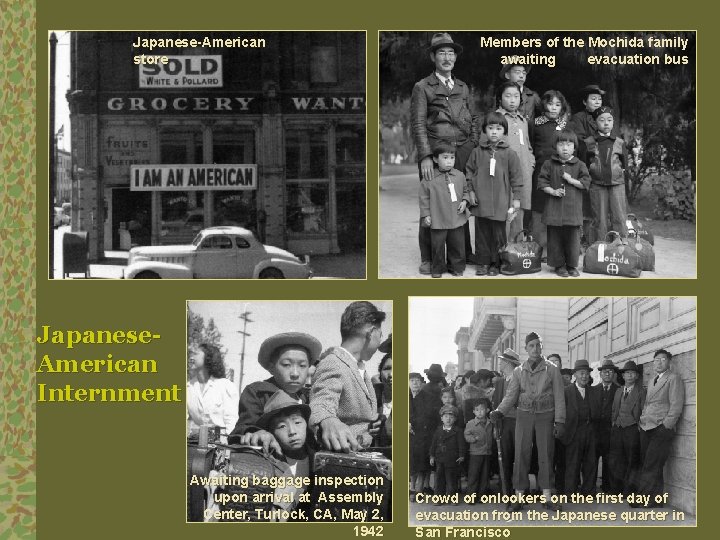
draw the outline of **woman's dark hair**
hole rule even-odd
[[[547,90],[543,95],[541,99],[543,111],[547,110],[546,109],[546,105],[553,99],[558,99],[561,104],[561,110],[558,118],[562,118],[562,117],[570,114],[570,108],[566,99],[562,93],[556,90]]]
[[[486,115],[483,121],[482,127],[483,133],[487,126],[493,124],[497,125],[501,125],[504,129],[505,134],[509,133],[508,132],[508,126],[507,121],[503,115],[499,113],[493,111]]]
[[[381,359],[379,364],[378,367],[378,373],[381,373],[383,369],[386,362],[392,358],[392,354],[388,353]]]
[[[506,89],[512,87],[517,89],[520,94],[521,92],[520,86],[516,83],[508,80],[500,84],[496,91],[496,97],[497,105],[501,107],[502,95]]]
[[[217,378],[225,378],[226,373],[221,351],[217,346],[203,342],[199,347],[204,354],[204,366],[210,376]]]

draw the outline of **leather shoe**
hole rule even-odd
[[[434,273],[432,274],[432,278],[441,278],[442,276],[442,274]]]
[[[490,265],[490,266],[487,273],[488,276],[497,276],[498,274],[498,267],[495,265]]]
[[[427,274],[431,274],[431,262],[427,261],[423,261],[425,262],[422,262],[419,268],[419,273],[427,275]]]
[[[522,503],[518,502],[514,502],[516,503],[508,503],[507,508],[508,511],[512,512],[521,511],[523,507]]]
[[[476,275],[479,276],[486,276],[488,273],[488,265],[485,265],[481,264],[476,267]]]
[[[449,272],[452,276],[457,277],[461,277],[463,276],[463,272],[458,271],[454,270],[450,270]]]
[[[567,270],[570,277],[579,277],[580,275],[580,273],[577,268],[571,267],[567,267]]]
[[[563,266],[556,268],[555,273],[560,277],[566,278],[569,277],[569,273],[567,269]]]
[[[562,506],[559,504],[554,503],[550,502],[546,502],[545,504],[544,502],[543,508],[549,511],[554,512],[562,510]]]

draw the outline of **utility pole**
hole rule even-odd
[[[247,309],[248,305],[247,302],[244,306],[243,313],[239,317],[243,322],[243,329],[237,332],[242,335],[242,346],[240,358],[240,370],[238,382],[239,386],[239,390],[242,391],[242,386],[244,374],[245,350],[246,338],[252,335],[247,332],[247,327],[248,323],[255,322],[248,317],[252,314]]]

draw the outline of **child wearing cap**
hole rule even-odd
[[[479,204],[470,210],[475,217],[475,234],[476,276],[496,276],[499,272],[499,249],[507,242],[506,229],[506,220],[520,208],[520,200],[523,181],[522,170],[518,156],[509,146],[504,137],[508,130],[507,120],[502,114],[491,112],[485,116],[482,127],[484,133],[479,144],[473,151],[466,166],[466,175]]]
[[[434,433],[430,447],[430,465],[435,467],[436,482],[435,489],[435,495],[450,495],[458,493],[458,481],[460,467],[463,462],[466,451],[466,444],[463,432],[455,424],[458,415],[456,407],[449,405],[444,405],[440,410],[441,424]]]
[[[591,178],[591,182],[589,192],[593,218],[593,229],[596,240],[604,240],[608,231],[608,211],[611,215],[610,223],[613,230],[619,233],[623,237],[627,235],[626,223],[627,215],[627,207],[625,189],[625,177],[628,157],[625,143],[622,138],[611,135],[614,123],[614,114],[613,109],[607,106],[602,106],[594,111],[593,116],[597,124],[597,131],[585,139],[586,153],[584,160],[588,166]]]
[[[492,426],[487,417],[491,408],[491,401],[487,398],[481,398],[472,403],[474,418],[468,421],[464,431],[465,440],[469,443],[469,465],[467,494],[475,493],[479,496],[486,492],[488,485],[488,475],[492,445]]]
[[[421,181],[419,188],[420,217],[422,225],[431,229],[431,249],[432,253],[431,272],[433,278],[441,278],[446,268],[445,260],[449,261],[448,272],[454,276],[461,276],[465,269],[466,260],[464,226],[468,220],[466,210],[470,201],[469,190],[463,173],[454,168],[456,151],[452,145],[442,142],[435,145],[433,152],[434,171],[432,179]]]
[[[244,388],[240,396],[239,405],[239,418],[234,429],[228,438],[228,442],[261,446],[266,450],[273,449],[278,452],[280,448],[274,436],[257,425],[257,421],[263,413],[265,405],[277,391],[282,390],[298,403],[308,403],[308,397],[304,387],[310,366],[317,363],[322,347],[319,341],[309,334],[298,332],[287,332],[268,337],[262,344],[258,354],[258,362],[272,375],[268,379],[251,383]]]
[[[280,447],[282,454],[275,456],[287,465],[286,476],[311,478],[313,458],[316,449],[315,440],[308,426],[310,411],[310,407],[305,404],[298,403],[286,393],[281,390],[273,395],[265,405],[262,416],[257,420],[258,427],[272,434]],[[299,495],[307,490],[306,485],[299,487],[289,485],[275,490],[274,506],[286,510],[296,506],[299,501]],[[292,496],[287,495],[292,492]]]
[[[583,223],[583,204],[582,193],[587,190],[590,184],[590,177],[586,166],[574,154],[578,142],[575,133],[567,129],[556,133],[555,138],[556,153],[549,159],[544,162],[538,176],[537,189],[543,191],[547,196],[541,222],[547,227],[547,263],[556,269],[556,274],[561,277],[576,277],[580,275],[577,268],[580,252],[581,227]]]

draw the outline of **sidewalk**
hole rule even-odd
[[[338,255],[320,255],[311,257],[310,264],[314,272],[313,278],[328,279],[364,279],[366,274],[365,270],[366,258],[364,252]],[[89,273],[88,278],[95,279],[123,279],[123,270],[127,265],[128,251],[106,251],[104,260],[100,262],[91,262],[89,266]],[[69,226],[63,226],[55,230],[55,254],[54,279],[63,279],[62,270],[62,237],[65,231],[69,231]],[[69,279],[84,279],[83,274],[72,274]]]
[[[418,243],[418,230],[419,216],[417,194],[418,184],[417,173],[381,177],[379,197],[380,203],[380,215],[379,278],[431,278],[431,276],[418,274],[418,267],[420,263]],[[655,272],[643,271],[640,278],[696,278],[696,244],[692,241],[669,239],[656,236],[654,249],[656,257]],[[553,269],[543,263],[543,271],[521,277],[500,275],[496,277],[476,278],[474,265],[468,265],[462,278],[485,279],[563,279],[556,276]],[[613,276],[581,273],[580,279],[619,279]],[[442,279],[455,279],[448,274],[444,274]],[[470,234],[474,236],[473,226]]]

